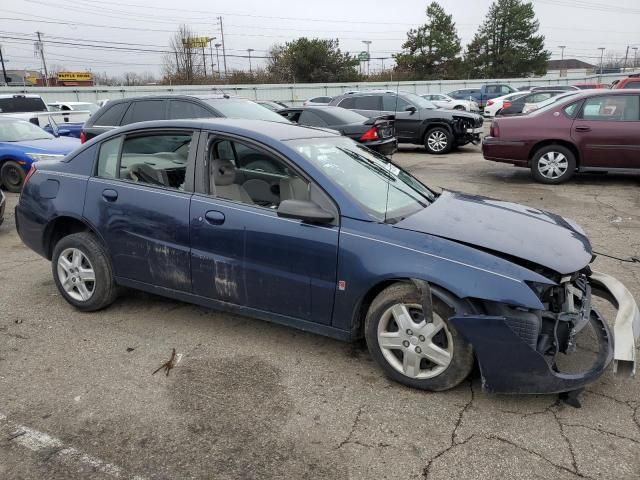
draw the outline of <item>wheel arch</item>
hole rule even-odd
[[[550,139],[541,141],[533,145],[529,152],[528,159],[529,167],[531,167],[531,163],[536,153],[542,148],[553,145],[557,145],[562,146],[567,148],[574,154],[576,163],[576,167],[580,167],[580,156],[579,151],[576,145],[572,142],[566,140],[558,139]]]
[[[83,232],[88,232],[94,234],[98,240],[102,243],[102,239],[92,227],[84,220],[75,216],[69,215],[64,215],[52,219],[45,227],[43,238],[43,250],[48,260],[51,260],[55,246],[61,239],[71,234]]]

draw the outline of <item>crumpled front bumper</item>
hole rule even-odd
[[[454,316],[449,320],[472,345],[475,351],[482,375],[483,387],[486,391],[497,393],[528,394],[543,394],[567,392],[582,388],[594,381],[604,372],[611,362],[615,360],[614,371],[620,371],[622,367],[635,373],[635,343],[640,333],[640,312],[632,295],[620,281],[605,274],[594,272],[590,279],[594,295],[604,297],[611,301],[618,311],[612,333],[607,323],[596,310],[592,310],[599,335],[599,348],[596,359],[589,370],[578,374],[562,373],[555,371],[545,357],[526,342],[510,327],[505,317],[482,315]]]

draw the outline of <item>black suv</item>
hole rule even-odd
[[[434,154],[443,154],[458,146],[480,141],[480,133],[482,132],[483,118],[479,115],[467,112],[439,109],[432,103],[413,93],[385,91],[364,91],[362,92],[352,92],[336,97],[331,101],[330,105],[343,107],[357,112],[370,118],[391,114],[395,114],[395,130],[399,143],[423,144],[428,152]]]
[[[165,96],[150,96],[120,99],[107,102],[103,107],[90,117],[84,125],[81,137],[82,143],[100,134],[120,126],[138,122],[154,120],[221,117],[263,120],[290,123],[286,119],[274,112],[252,101],[237,97],[231,97],[227,95],[189,96],[169,95]]]

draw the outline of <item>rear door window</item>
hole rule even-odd
[[[340,101],[341,102],[337,105],[343,108],[350,109],[355,109],[355,97],[347,97]]]
[[[171,100],[169,108],[169,119],[178,119],[201,118],[213,117],[215,115],[203,107],[193,102],[178,100]]]
[[[130,104],[127,102],[113,104],[107,107],[108,108],[93,120],[93,126],[119,126],[123,115]]]
[[[382,109],[381,95],[369,95],[363,96],[355,97],[355,110],[380,110]]]
[[[125,125],[132,123],[155,120],[162,120],[166,118],[166,101],[162,100],[144,100],[133,102],[131,106],[127,111],[123,119],[122,124]]]
[[[42,99],[38,98],[18,96],[7,98],[0,98],[0,113],[13,113],[38,112],[47,111],[47,107]]]
[[[640,89],[640,81],[633,81],[629,82],[624,85],[624,89]]]

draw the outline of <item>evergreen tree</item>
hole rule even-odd
[[[467,48],[465,64],[468,75],[472,78],[508,78],[525,77],[531,75],[544,75],[550,54],[544,47],[545,36],[538,35],[539,23],[536,19],[532,3],[519,0],[496,0],[490,8],[486,19]]]
[[[404,52],[395,56],[398,70],[409,72],[415,79],[443,79],[454,78],[459,71],[461,61],[459,57],[461,50],[461,44],[451,15],[447,15],[444,9],[436,2],[432,2],[426,9],[427,22],[416,29],[411,29],[407,34],[407,39],[402,46]]]

